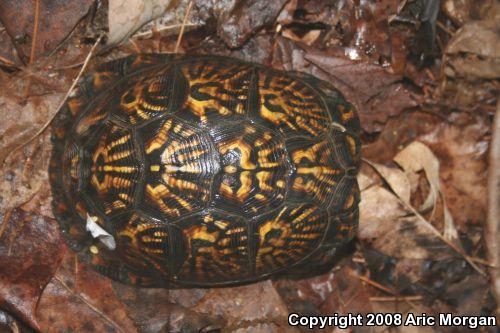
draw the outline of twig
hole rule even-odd
[[[35,56],[35,52],[37,39],[38,30],[39,18],[40,0],[35,0],[35,6],[34,21],[33,34],[31,47],[30,54],[29,64],[32,64],[34,60]]]
[[[93,54],[95,49],[103,36],[99,36],[95,43],[92,47],[87,56],[77,76],[74,80],[71,86],[68,90],[65,96],[57,107],[57,111],[53,115],[33,136],[10,151],[5,158],[4,163],[11,154],[25,146],[31,142],[45,131],[59,112],[65,103],[67,99],[75,87],[79,79],[82,75],[88,64]]]
[[[415,296],[402,296],[396,297],[398,296],[384,297],[370,297],[369,299],[370,301],[381,302],[388,302],[407,301],[419,301],[423,300],[423,296],[417,295]]]
[[[197,24],[193,23],[189,22],[191,23],[181,24],[175,24],[162,27],[157,30],[157,32],[161,34],[162,32],[170,30],[174,30],[180,28],[182,28],[183,25],[187,27],[191,27],[200,26]],[[152,32],[148,31],[146,31],[146,32],[134,34],[131,38],[136,39],[148,38],[152,37]]]
[[[352,274],[359,279],[380,290],[390,294],[394,296],[394,298],[399,299],[403,301],[413,308],[417,308],[417,306],[411,302],[411,299],[406,299],[405,296],[399,296],[398,293],[390,288],[384,286],[375,281],[372,280],[367,277],[358,275],[356,274]]]
[[[3,217],[2,222],[2,223],[0,226],[0,238],[6,229],[12,214],[13,210],[13,208],[10,208],[5,214]]]
[[[454,34],[454,32],[447,28],[444,24],[439,21],[438,22],[437,20],[436,25],[444,31],[451,36],[455,35]]]
[[[490,150],[488,174],[488,215],[485,235],[489,261],[497,267],[488,269],[491,279],[491,285],[497,304],[496,314],[498,319],[500,318],[500,286],[498,282],[500,279],[500,195],[500,99],[497,103],[497,108],[492,128],[492,137],[490,146]]]
[[[57,281],[69,292],[74,295],[79,299],[92,310],[100,316],[112,326],[121,332],[124,332],[122,328],[108,316],[87,300],[87,298],[71,289],[58,275],[55,275],[54,278]]]
[[[357,278],[367,283],[376,288],[392,295],[396,295],[397,293],[391,289],[382,285],[377,282],[372,280],[367,277],[363,276],[355,275]]]
[[[187,22],[188,17],[194,2],[193,0],[190,0],[188,4],[180,30],[179,34],[174,51],[174,53],[178,53],[178,49],[179,49]]]
[[[401,203],[409,210],[429,229],[442,241],[450,247],[457,253],[465,259],[467,263],[468,263],[479,273],[485,277],[486,273],[478,267],[470,257],[461,249],[455,244],[451,242],[447,239],[426,219],[408,202],[402,199],[391,185],[391,183],[387,182],[391,190],[399,202]],[[366,163],[372,167],[382,178],[384,178],[383,174],[378,170],[377,166],[370,161],[365,159],[361,159]]]
[[[477,266],[471,258],[465,253],[455,244],[446,239],[436,228],[408,203],[403,200],[397,196],[396,196],[398,200],[402,203],[422,222],[432,231],[436,234],[437,237],[459,254],[479,273],[484,276],[487,274]]]

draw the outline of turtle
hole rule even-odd
[[[49,168],[53,212],[68,245],[96,270],[117,281],[142,287],[214,287],[243,284],[279,276],[293,276],[318,270],[335,262],[338,251],[355,236],[358,224],[360,194],[356,177],[360,160],[360,123],[356,108],[330,83],[300,71],[285,71],[229,57],[211,55],[138,54],[100,64],[94,72],[82,78],[52,123],[52,155]]]

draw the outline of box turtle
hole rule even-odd
[[[131,56],[103,64],[79,84],[53,123],[53,151],[49,171],[53,197],[53,212],[70,246],[100,272],[120,281],[141,286],[218,286],[246,283],[281,274],[291,275],[313,271],[331,263],[338,248],[353,238],[358,222],[359,191],[356,176],[360,159],[359,122],[355,108],[329,83],[300,72],[286,72],[231,58],[215,56],[143,55]]]

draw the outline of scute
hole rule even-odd
[[[215,148],[220,156],[220,172],[216,175],[213,202],[215,207],[250,218],[263,213],[279,206],[284,202],[286,191],[286,185],[291,168],[286,154],[284,140],[281,136],[277,135],[268,129],[255,125],[248,121],[243,121],[227,126],[216,126],[210,129],[210,135],[215,144]]]
[[[285,267],[289,267],[299,262],[314,251],[319,245],[325,234],[328,224],[328,215],[326,210],[312,204],[295,204],[293,205],[288,205],[257,218],[252,225],[254,230],[256,249],[255,265],[257,274],[264,274],[269,272],[278,271]]]
[[[210,190],[213,178],[220,168],[217,157],[210,142],[209,136],[175,117],[168,116],[163,119],[149,123],[138,129],[144,151],[145,171],[145,185],[139,207],[152,215],[162,217],[172,221],[182,216],[196,211],[208,206],[210,199]]]
[[[175,223],[172,228],[173,232],[173,239],[176,252],[184,255],[171,259],[176,265],[175,280],[201,284],[217,283],[230,280],[235,276],[245,280],[249,278],[251,272],[249,251],[248,224],[243,218],[220,211],[214,210],[207,210],[187,217]]]
[[[83,79],[53,123],[53,151],[49,171],[53,195],[53,211],[70,246],[100,272],[120,281],[140,286],[221,286],[251,282],[284,272],[290,274],[313,271],[333,263],[338,249],[354,237],[358,221],[359,190],[356,177],[360,159],[359,122],[355,108],[330,84],[304,73],[280,71],[235,59],[215,56],[145,55],[132,56],[103,64],[91,75]],[[93,238],[86,228],[89,219],[100,226],[115,242],[115,247]]]
[[[331,120],[325,105],[320,95],[306,83],[295,78],[273,70],[262,70],[258,72],[257,87],[259,102],[257,110],[253,114],[253,119],[263,123],[270,127],[275,128],[286,136],[305,136],[311,138],[322,134],[327,130],[331,122]]]
[[[250,96],[250,86],[254,68],[248,64],[240,62],[235,62],[225,58],[212,59],[208,58],[195,61],[181,61],[178,66],[182,79],[178,81],[185,83],[188,87],[181,106],[177,114],[180,117],[190,122],[196,123],[203,126],[233,117],[242,118],[247,112],[247,107]]]
[[[132,209],[135,195],[140,177],[141,171],[140,159],[136,150],[132,133],[128,130],[108,122],[100,133],[95,146],[88,147],[83,146],[90,154],[90,163],[83,167],[90,169],[90,176],[84,190],[93,200],[95,206],[102,206],[103,213],[109,216],[123,211]]]

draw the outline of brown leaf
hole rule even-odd
[[[444,210],[444,238],[458,244],[458,234],[452,217],[447,207],[445,198],[441,190],[439,175],[439,162],[437,158],[427,146],[419,142],[415,141],[401,151],[394,157],[394,161],[400,165],[408,174],[415,174],[421,170],[424,170],[431,189],[425,201],[420,208],[421,211],[426,211],[435,208],[439,196],[443,200]]]
[[[74,0],[70,1],[66,0],[55,0],[53,1],[40,1],[39,16],[35,49],[35,55],[45,54],[51,51],[63,41],[66,36],[72,31],[77,23],[88,11],[94,0]],[[25,0],[6,0],[0,2],[0,19],[10,36],[16,40],[16,47],[22,58],[26,61],[30,54],[32,45],[35,16],[35,1]]]
[[[12,40],[3,26],[0,21],[0,64],[7,66],[18,67],[22,65],[22,62],[18,55],[17,51],[14,46]]]
[[[109,33],[107,41],[108,45],[116,45],[132,35],[144,25],[149,22],[162,16],[161,25],[168,27],[177,26],[177,30],[171,30],[176,33],[180,27],[186,6],[189,1],[169,0],[109,0],[108,19]],[[161,30],[162,26],[157,27]]]
[[[116,296],[111,285],[111,281],[78,260],[75,253],[67,252],[62,265],[45,289],[39,301],[36,315],[40,326],[43,331],[73,331],[104,332],[109,331],[133,333],[138,331],[128,317],[124,307]]]
[[[495,2],[495,0],[443,0],[442,7],[443,11],[457,26],[461,26],[468,22],[468,21],[482,17],[490,10],[492,6]]]
[[[500,33],[497,28],[498,24],[495,20],[472,21],[463,26],[453,37],[447,47],[446,52],[450,57],[446,73],[450,76],[456,76],[474,79],[476,78],[493,79],[500,77]],[[497,10],[500,14],[500,6],[497,6]]]
[[[487,181],[486,172],[487,168],[486,155],[488,144],[487,134],[490,125],[486,114],[479,112],[473,114],[461,113],[451,113],[444,121],[441,116],[420,112],[416,112],[402,115],[389,121],[386,127],[376,142],[364,146],[362,152],[365,159],[369,159],[381,163],[390,163],[397,152],[416,140],[420,141],[429,146],[440,162],[439,177],[441,188],[445,196],[447,205],[459,230],[464,231],[470,223],[477,224],[484,220],[486,215],[486,185]]]
[[[250,36],[263,27],[273,23],[286,1],[282,0],[269,1],[263,0],[253,0],[245,1],[237,0],[232,2],[232,5],[228,5],[222,2],[215,6],[214,11],[214,15],[217,21],[217,32],[220,38],[227,44],[229,48],[236,48],[241,46],[247,41]]]
[[[363,129],[369,132],[372,132],[380,129],[380,125],[385,123],[388,118],[397,115],[405,109],[412,107],[417,105],[417,96],[413,95],[409,90],[399,83],[402,78],[402,76],[389,73],[385,68],[362,61],[354,61],[349,59],[323,53],[311,51],[305,55],[305,59],[309,61],[327,74],[328,80],[334,84],[357,104]]]
[[[11,160],[0,169],[0,211],[4,211],[24,204],[31,200],[40,190],[47,179],[48,157],[49,159],[51,145],[49,144],[48,133],[47,133],[27,149],[28,153],[26,157],[19,154],[13,155]],[[41,203],[43,206],[47,201]],[[31,136],[34,132],[30,131]],[[42,198],[45,195],[41,194]]]
[[[177,290],[140,288],[129,286],[114,282],[113,287],[117,297],[121,300],[122,304],[126,307],[128,315],[141,333],[166,332],[200,332],[207,328],[217,329],[225,326],[225,321],[222,317],[210,314],[198,313],[191,309],[206,293],[206,289],[175,289]]]
[[[333,313],[345,314],[350,313],[366,313],[371,312],[371,307],[369,301],[369,294],[368,290],[357,277],[358,273],[353,262],[348,259],[335,270],[319,276],[311,278],[298,280],[279,280],[274,282],[276,289],[287,305],[290,312],[299,313],[305,315],[330,315]]]
[[[64,95],[58,92],[60,86],[65,86],[69,79],[68,75],[60,75],[51,71],[37,70],[8,74],[0,73],[0,124],[0,211],[2,211],[25,204],[38,193],[47,179],[48,162],[52,148],[49,139],[50,131],[46,131],[41,135],[37,137],[27,146],[22,146],[38,132],[55,112]],[[47,193],[40,193],[39,200],[47,197]],[[47,206],[47,200],[39,202],[39,206]],[[46,216],[52,216],[46,212],[42,214]]]
[[[498,22],[490,21],[472,21],[459,30],[453,37],[447,46],[446,53],[450,54],[467,53],[473,53],[485,57],[500,58],[500,34],[498,31]]]
[[[403,204],[392,193],[380,186],[374,186],[362,192],[361,196],[360,211],[360,223],[358,235],[359,238],[368,240],[372,239],[371,246],[378,251],[395,258],[425,259],[434,260],[441,260],[455,256],[455,254],[436,234],[429,226],[425,224],[415,216],[404,217],[409,214]]]
[[[38,329],[39,324],[35,315],[35,310],[41,294],[45,286],[52,277],[59,265],[65,252],[65,247],[59,235],[59,231],[54,220],[15,209],[4,214],[0,215],[2,219],[0,226],[0,305],[22,319],[32,327]]]
[[[227,329],[230,330],[254,326],[264,323],[273,323],[282,327],[287,327],[287,321],[288,311],[285,305],[269,280],[245,286],[229,288],[218,288],[210,289],[204,296],[192,309],[196,312],[222,316],[227,322]],[[260,295],[265,295],[265,301],[259,296]]]

